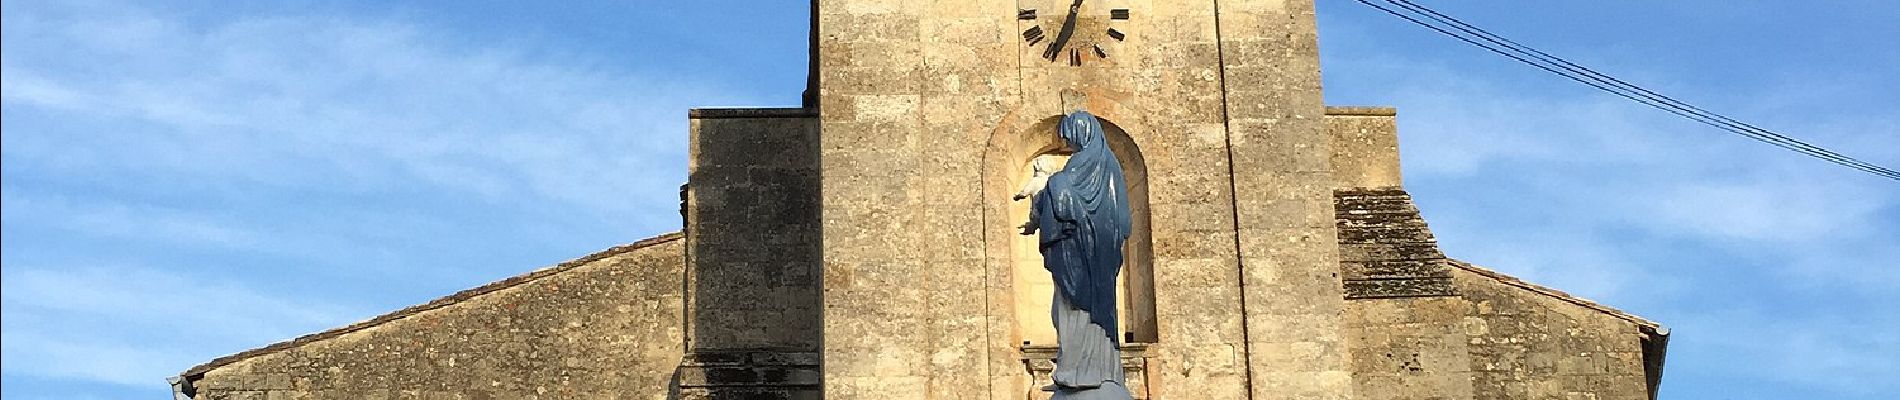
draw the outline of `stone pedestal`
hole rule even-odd
[[[1030,393],[1025,397],[1031,400],[1078,399],[1090,399],[1094,397],[1056,397],[1056,393],[1040,389],[1053,385],[1052,373],[1055,367],[1055,357],[1058,349],[1053,346],[1021,346],[1023,364],[1031,378]],[[1117,398],[1143,400],[1151,398],[1149,389],[1148,366],[1153,356],[1147,344],[1138,343],[1123,343],[1122,348],[1122,363],[1125,373],[1124,391],[1128,394]]]
[[[1132,396],[1128,389],[1110,382],[1100,387],[1079,391],[1059,390],[1053,393],[1051,400],[1130,400]]]

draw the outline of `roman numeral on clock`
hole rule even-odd
[[[1044,32],[1040,26],[1033,26],[1023,32],[1023,39],[1031,45],[1033,45],[1045,38]]]

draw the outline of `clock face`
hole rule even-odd
[[[1123,4],[1124,0],[1019,0],[1018,25],[1024,27],[1022,38],[1026,46],[1050,62],[1079,66],[1091,61],[1106,60],[1112,56],[1112,46],[1125,40],[1127,36],[1124,22],[1131,18],[1131,11]]]

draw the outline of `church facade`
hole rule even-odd
[[[1658,323],[1444,256],[1400,181],[1395,109],[1380,107],[1328,107],[1322,102],[1312,0],[822,0],[814,2],[811,77],[803,108],[690,109],[690,180],[681,190],[682,231],[635,242],[340,328],[208,361],[173,378],[176,397],[192,399],[570,399],[1044,399],[1054,356],[1050,282],[1033,240],[1019,233],[1027,207],[1014,198],[1038,158],[1060,155],[1055,124],[1066,113],[1083,109],[1098,116],[1127,181],[1132,225],[1119,286],[1123,370],[1137,399],[1653,399],[1669,333]]]

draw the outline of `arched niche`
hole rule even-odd
[[[1033,161],[1037,156],[1055,154],[1062,146],[1056,128],[1063,116],[1046,117],[1022,130],[997,132],[992,138],[985,155],[984,201],[988,204],[985,223],[987,248],[1003,254],[991,257],[993,266],[1004,269],[1013,323],[1018,338],[1033,346],[1054,346],[1055,334],[1050,315],[1054,286],[1049,273],[1044,269],[1036,238],[1030,235],[1021,235],[1019,225],[1026,221],[1030,200],[1015,201],[1011,198],[1031,176]],[[1124,248],[1124,263],[1119,283],[1119,312],[1122,334],[1131,343],[1152,343],[1158,339],[1155,315],[1152,247],[1146,163],[1136,143],[1120,126],[1108,119],[1099,117],[1102,123],[1106,141],[1121,163],[1128,189],[1133,230]],[[1056,155],[1065,163],[1066,155]]]

